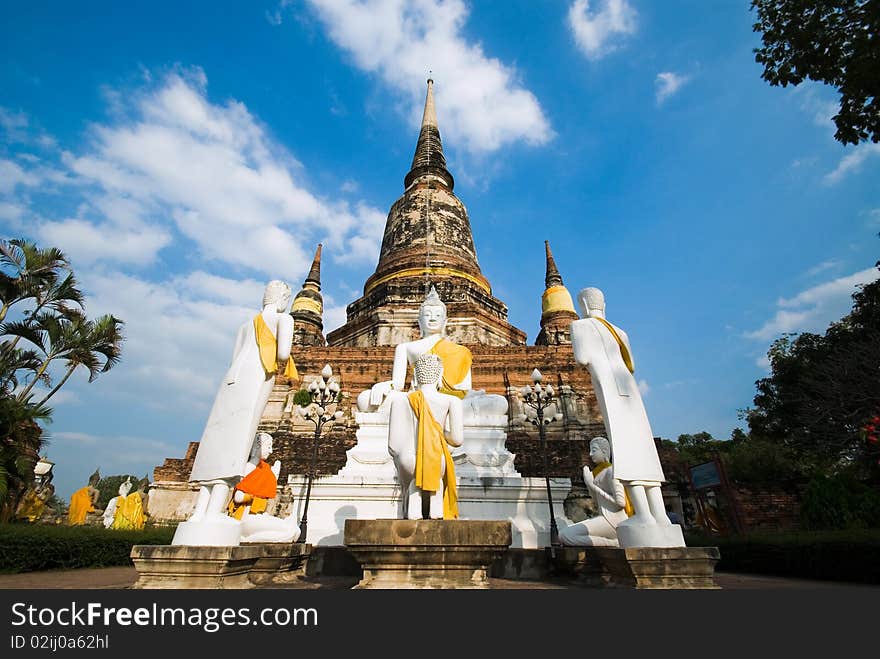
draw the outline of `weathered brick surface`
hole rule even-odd
[[[188,444],[186,452],[183,458],[166,458],[161,466],[155,467],[153,477],[154,481],[188,482],[199,444],[197,441],[193,441]]]
[[[733,485],[739,513],[746,530],[750,532],[792,530],[798,529],[800,525],[800,510],[801,490],[796,484],[769,484],[761,486]]]

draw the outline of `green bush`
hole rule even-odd
[[[686,539],[688,546],[717,546],[721,557],[715,569],[721,571],[864,583],[880,583],[880,561],[876,560],[880,552],[880,528],[737,536],[709,536],[701,534],[687,534]]]
[[[845,474],[832,476],[819,475],[813,478],[808,485],[801,504],[801,520],[804,528],[810,530],[860,528],[880,528],[880,493],[869,486]]]
[[[304,389],[300,389],[294,393],[293,402],[297,405],[304,407],[308,406],[311,402],[311,396],[308,390]]]
[[[130,554],[133,545],[165,545],[170,544],[175,528],[165,527],[148,527],[142,531],[123,531],[83,526],[56,526],[20,523],[22,524],[0,524],[0,573],[14,573],[55,569],[87,568],[132,565]]]

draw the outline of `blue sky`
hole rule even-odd
[[[875,278],[880,216],[880,145],[843,146],[833,140],[834,91],[815,84],[780,90],[763,82],[751,51],[759,42],[745,1],[574,0],[518,2],[300,0],[279,2],[21,3],[0,8],[0,234],[60,247],[68,253],[86,294],[89,315],[113,313],[127,321],[123,363],[91,384],[79,372],[55,398],[48,457],[56,462],[57,493],[66,498],[94,471],[143,474],[199,438],[218,382],[228,364],[235,328],[254,312],[267,279],[283,278],[299,289],[317,242],[324,242],[325,332],[338,326],[376,264],[385,215],[402,190],[416,141],[428,70],[433,72],[438,119],[456,194],[468,208],[481,268],[531,344],[538,333],[546,238],[570,292],[596,285],[606,292],[608,318],[628,331],[653,430],[664,437],[706,430],[723,439],[738,425],[737,410],[751,404],[755,380],[766,375],[765,350],[782,331],[819,331],[848,311],[855,286]]]

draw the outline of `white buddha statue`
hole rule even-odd
[[[273,451],[273,437],[267,433],[261,431],[255,439],[253,451],[245,468],[245,475],[235,487],[228,509],[230,516],[241,521],[241,542],[293,542],[299,535],[299,528],[293,515],[283,519],[265,513],[269,500],[277,495],[277,485],[281,464],[280,460],[275,460],[270,468],[267,460]]]
[[[619,546],[616,528],[622,522],[628,518],[628,502],[623,485],[620,480],[614,477],[614,470],[610,462],[611,454],[611,444],[604,436],[591,439],[589,457],[594,467],[585,466],[583,470],[584,481],[589,492],[599,511],[598,515],[561,529],[559,533],[560,542],[564,545],[573,546]]]
[[[382,382],[363,392],[357,398],[358,409],[363,412],[374,411],[384,402],[390,391],[406,392],[406,378],[410,367],[414,366],[419,356],[430,353],[438,355],[442,363],[442,371],[439,389],[441,393],[455,396],[463,400],[466,421],[475,417],[505,415],[507,411],[507,399],[503,396],[471,389],[471,373],[472,355],[469,349],[446,338],[447,312],[446,307],[433,286],[419,309],[418,320],[421,336],[418,340],[398,344],[395,349],[391,381]],[[418,389],[420,383],[415,373],[410,384],[410,390]]]
[[[125,500],[131,490],[132,486],[131,478],[129,476],[125,481],[121,483],[118,489],[118,496],[111,499],[108,504],[103,514],[103,524],[105,528],[109,528],[112,526],[114,519],[116,510],[120,502]]]
[[[252,448],[258,425],[273,387],[279,362],[287,365],[283,375],[292,379],[299,378],[290,355],[293,336],[293,319],[286,310],[291,298],[291,288],[284,282],[275,279],[266,285],[261,311],[239,327],[231,363],[219,387],[200,442],[189,479],[200,487],[193,515],[177,527],[172,545],[233,546],[238,543],[239,524],[224,514],[230,491],[242,478]]]
[[[401,486],[401,517],[411,519],[454,519],[458,517],[455,472],[449,446],[458,447],[463,443],[463,402],[456,396],[444,395],[438,391],[442,370],[440,357],[431,353],[423,353],[416,360],[415,373],[419,388],[406,395],[396,393],[391,396],[389,416],[388,449],[394,461]]]
[[[626,332],[605,320],[605,297],[598,288],[584,288],[578,296],[583,318],[571,324],[572,350],[576,361],[588,367],[614,457],[614,476],[623,482],[626,493],[634,509],[634,514],[618,525],[617,531],[621,547],[646,546],[685,546],[680,527],[672,524],[666,513],[661,487],[665,480],[648,418],[634,374],[634,358]]]

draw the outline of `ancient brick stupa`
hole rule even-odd
[[[574,363],[567,326],[578,317],[548,245],[544,243],[547,273],[541,303],[540,332],[533,346],[527,345],[526,334],[508,322],[507,306],[493,295],[491,284],[480,269],[467,210],[454,193],[454,179],[446,166],[434,102],[433,81],[429,80],[422,123],[411,167],[404,179],[404,194],[390,207],[376,270],[365,282],[362,296],[348,305],[346,323],[328,334],[324,343],[322,315],[320,245],[309,273],[291,308],[295,323],[293,354],[302,380],[292,383],[279,376],[259,428],[274,435],[275,454],[282,462],[281,482],[306,473],[310,467],[313,427],[297,415],[293,397],[330,363],[343,389],[346,416],[320,439],[318,476],[335,475],[346,463],[346,451],[356,445],[357,425],[353,403],[359,392],[390,378],[395,344],[418,338],[417,312],[431,285],[435,286],[448,311],[447,337],[472,349],[472,388],[507,396],[511,420],[523,412],[519,389],[530,382],[532,370],[538,368],[558,392],[563,420],[549,425],[550,475],[579,480],[581,469],[587,460],[589,439],[604,430],[587,368]],[[185,460],[171,459],[155,469],[150,512],[157,519],[180,519],[193,450],[191,446]],[[529,425],[512,425],[506,429],[506,449],[516,454],[516,469],[524,476],[544,477],[543,463],[536,431]],[[280,497],[280,506],[290,500]]]

